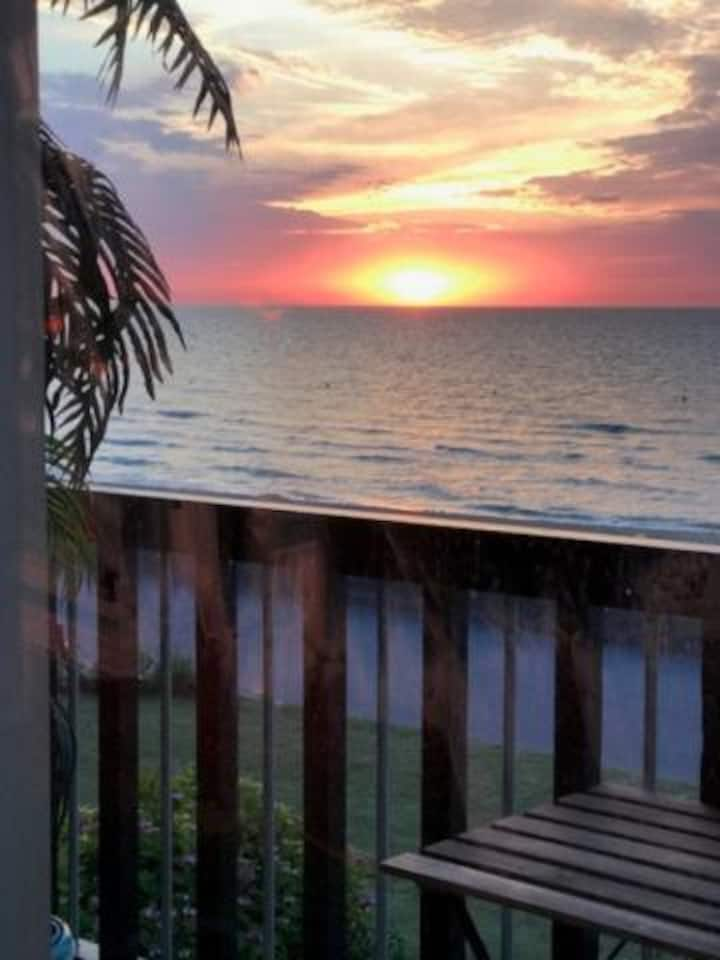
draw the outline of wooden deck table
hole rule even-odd
[[[412,880],[425,889],[452,897],[458,906],[464,933],[476,956],[485,960],[490,956],[466,909],[466,898],[474,898],[541,915],[551,919],[616,935],[620,940],[609,956],[616,957],[627,942],[639,942],[688,957],[720,958],[720,810],[624,786],[600,785],[586,792],[569,795],[561,799],[429,846],[420,853],[406,853],[385,861],[382,867],[388,874]]]

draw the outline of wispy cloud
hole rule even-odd
[[[338,11],[355,10],[381,19],[399,28],[412,30],[450,39],[457,42],[507,43],[519,38],[542,34],[559,38],[571,45],[597,50],[615,57],[624,56],[642,49],[656,49],[682,32],[681,23],[628,0],[545,0],[541,4],[535,0],[315,0],[319,5]]]

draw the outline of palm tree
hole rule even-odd
[[[165,332],[172,332],[182,343],[182,334],[173,310],[169,286],[142,231],[127,210],[109,179],[97,167],[67,150],[49,128],[41,124],[40,138],[44,187],[43,232],[46,365],[46,408],[53,442],[49,470],[52,491],[82,484],[114,410],[122,408],[135,363],[150,397],[165,373],[173,371]],[[98,20],[102,27],[97,44],[106,48],[102,75],[111,103],[116,99],[122,83],[128,40],[143,35],[159,54],[179,90],[193,78],[200,80],[193,115],[207,108],[209,128],[218,120],[224,124],[226,150],[240,148],[231,95],[222,73],[190,25],[177,0],[50,0],[50,6],[66,12],[76,6],[84,19]]]
[[[55,586],[62,575],[66,591],[74,592],[89,561],[86,519],[80,492],[112,413],[123,405],[135,364],[148,394],[154,396],[156,386],[172,368],[166,333],[173,332],[182,343],[182,332],[173,311],[169,286],[143,233],[126,208],[110,180],[91,163],[67,150],[48,127],[41,123],[39,131],[44,192],[42,218],[46,364],[45,398],[49,430],[46,445],[46,468],[51,596],[51,612],[55,605]],[[103,25],[97,44],[107,47],[103,71],[110,101],[116,100],[121,84],[129,38],[142,33],[156,49],[180,90],[195,76],[200,80],[193,115],[208,107],[210,128],[219,119],[224,124],[226,149],[240,149],[230,92],[221,72],[189,24],[177,0],[75,0],[85,20],[97,18]],[[53,694],[51,706],[53,783],[53,848],[57,850],[75,758],[73,730],[58,696]],[[73,0],[50,0],[50,6],[68,12]]]

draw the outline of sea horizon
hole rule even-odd
[[[713,359],[720,351],[720,330],[711,308],[619,309],[431,308],[415,326],[416,308],[283,308],[268,321],[266,309],[207,306],[178,309],[188,348],[172,350],[176,373],[159,387],[157,401],[148,400],[136,379],[123,415],[114,419],[96,461],[90,481],[118,486],[224,495],[242,499],[386,511],[439,517],[494,518],[526,524],[643,533],[714,541],[720,532],[720,448],[720,386],[713,374]]]
[[[186,299],[173,302],[176,309],[186,309],[219,308],[245,310],[320,310],[327,309],[335,311],[369,310],[379,312],[397,312],[408,311],[431,312],[454,311],[468,312],[529,311],[546,312],[550,311],[565,312],[573,311],[596,312],[636,311],[641,312],[708,312],[720,309],[720,302],[708,304],[679,303],[611,303],[607,304],[593,303],[526,303],[509,304],[505,303],[387,303],[369,302],[365,303],[329,302],[255,302],[239,300]]]

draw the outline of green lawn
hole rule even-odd
[[[369,722],[352,718],[348,724],[347,762],[348,822],[348,841],[357,856],[370,859],[373,855],[375,832],[375,726]],[[417,849],[419,843],[420,739],[418,730],[396,727],[390,730],[390,815],[392,852]],[[300,708],[284,706],[276,709],[277,775],[277,799],[301,813],[302,809],[302,717]],[[476,825],[498,816],[500,809],[502,751],[472,742],[469,760],[469,822]],[[92,694],[81,697],[79,721],[79,792],[81,804],[95,805],[97,796],[97,700]],[[519,753],[516,760],[516,809],[523,809],[552,797],[552,761],[548,755]],[[262,765],[262,713],[259,701],[243,698],[239,703],[240,775],[260,780]],[[410,958],[417,955],[418,898],[412,885],[394,881],[390,883],[391,926],[403,935]],[[514,917],[514,957],[520,960],[537,960],[548,955],[549,926],[545,921],[519,914]],[[144,697],[140,705],[141,770],[158,772],[160,753],[160,711],[157,697]],[[194,703],[188,699],[177,699],[173,711],[173,754],[176,771],[194,762]],[[493,908],[473,908],[493,957],[499,957],[500,912]],[[682,785],[668,783],[667,788],[677,793],[688,792]],[[616,781],[629,779],[621,774],[608,772]],[[626,950],[622,957],[640,956]]]

